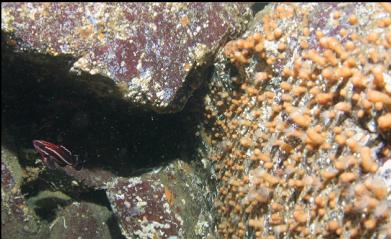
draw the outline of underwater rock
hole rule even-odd
[[[57,212],[58,208],[59,208],[63,207],[72,203],[72,198],[60,191],[53,191],[43,190],[45,191],[40,191],[38,194],[28,198],[27,203],[30,209],[35,210],[36,214],[40,215],[49,221],[52,219]]]
[[[217,221],[217,233],[223,238],[391,238],[391,206],[387,198],[391,194],[387,185],[383,158],[391,158],[389,125],[391,90],[391,37],[390,32],[391,20],[389,3],[286,3],[268,5],[264,10],[258,13],[241,39],[229,42],[218,56],[214,75],[209,86],[210,93],[206,95],[204,100],[206,108],[204,126],[201,132],[208,150],[208,157],[212,164],[211,171],[217,182],[217,195],[214,201]]]
[[[186,162],[182,160],[174,160],[159,170],[143,175],[143,177],[149,177],[152,179],[160,182],[164,185],[165,195],[172,210],[178,213],[183,223],[183,238],[207,238],[213,230],[213,226],[212,197],[214,185],[210,185],[208,171],[202,169],[202,167],[199,162]]]
[[[107,222],[112,215],[112,213],[105,207],[101,206],[91,203],[81,202],[83,203],[76,203],[76,202],[68,206],[58,213],[57,218],[51,223],[50,228],[51,229],[50,238],[87,238],[108,239],[112,238],[110,234],[110,230]]]
[[[200,167],[180,160],[175,160],[167,165],[149,172],[145,173],[138,177],[125,178],[117,176],[106,170],[100,169],[93,169],[83,168],[79,171],[69,167],[61,168],[79,184],[95,189],[104,189],[121,226],[124,235],[130,238],[137,236],[142,237],[156,234],[164,238],[175,235],[187,238],[205,237],[211,232],[212,220],[213,217],[210,210],[211,206],[212,191],[207,181],[206,175],[202,175],[201,171],[196,169]],[[41,197],[39,195],[31,199],[31,201],[36,201]]]
[[[158,182],[151,180],[142,180],[140,177],[130,178],[131,179],[118,178],[109,186],[107,194],[112,206],[112,208],[118,219],[124,235],[128,238],[138,237],[143,238],[152,238],[157,235],[160,238],[167,238],[171,236],[176,236],[178,237],[182,235],[181,228],[181,221],[171,209],[165,194],[164,186]]]
[[[2,200],[1,205],[1,234],[2,238],[42,238],[47,231],[47,226],[39,221],[39,220],[32,209],[28,207],[24,197],[21,192],[20,188],[22,180],[22,170],[18,162],[17,157],[8,150],[2,147],[1,154],[1,196]]]
[[[2,176],[1,180],[2,189],[8,192],[12,191],[16,191],[19,190],[22,183],[23,178],[22,177],[22,169],[20,165],[19,164],[17,156],[15,155],[11,152],[3,147],[2,146],[1,153],[2,158],[1,162],[2,168],[1,167],[2,172]]]
[[[106,184],[115,178],[115,176],[111,171],[101,168],[95,168],[91,169],[87,168],[83,168],[79,171],[69,167],[67,167],[62,169],[67,175],[71,177],[79,183],[80,183],[88,187],[90,187],[96,189],[102,189],[106,188]]]
[[[213,58],[214,52],[231,36],[241,31],[250,16],[250,4],[198,3],[2,3],[2,31],[9,33],[5,42],[8,46],[13,47],[16,52],[39,53],[55,56],[70,56],[75,60],[72,69],[76,71],[83,71],[93,75],[98,74],[105,76],[113,80],[122,92],[124,98],[137,105],[142,105],[160,112],[172,112],[181,110],[193,91],[204,77],[201,77]]]
[[[128,238],[152,238],[155,236],[159,238],[168,238],[172,237],[187,238],[206,237],[210,231],[211,214],[209,214],[211,205],[208,202],[208,192],[212,192],[205,183],[189,164],[182,161],[174,161],[164,168],[148,173],[143,174],[139,177],[125,178],[117,178],[108,185],[107,194],[113,210],[121,226],[123,234]]]

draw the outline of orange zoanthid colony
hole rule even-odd
[[[216,63],[216,73],[210,84],[210,93],[205,98],[205,142],[210,144],[209,156],[215,173],[218,189],[214,204],[218,216],[216,229],[221,238],[391,238],[391,218],[390,192],[385,179],[379,175],[378,170],[390,157],[391,127],[391,9],[389,3],[344,4],[285,3],[270,5],[255,17],[254,22],[241,39],[231,41],[226,44],[223,54],[218,57],[223,64]]]

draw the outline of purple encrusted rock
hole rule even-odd
[[[250,16],[250,4],[228,3],[2,3],[2,31],[10,34],[5,42],[19,51],[31,53],[36,52],[53,55],[69,55],[75,59],[72,69],[105,76],[113,80],[120,90],[123,96],[136,105],[142,105],[160,112],[172,112],[181,110],[195,88],[197,88],[203,78],[199,74],[206,70],[206,66],[211,63],[215,51],[231,36],[242,31]]]
[[[112,214],[107,208],[90,203],[81,202],[83,203],[74,203],[70,205],[60,212],[55,220],[51,223],[50,228],[51,229],[50,238],[85,238],[108,239],[112,238],[110,234],[110,230],[107,224],[108,220]]]
[[[182,237],[182,219],[172,211],[169,201],[170,197],[168,192],[164,185],[155,180],[141,178],[140,176],[128,179],[122,178],[118,178],[111,183],[108,188],[107,194],[113,210],[117,217],[122,229],[123,234],[128,238],[132,238],[136,237],[143,238],[168,238],[172,236]]]
[[[29,208],[23,195],[20,189],[22,178],[21,169],[16,156],[8,150],[2,148],[1,153],[1,198],[1,238],[41,238],[45,235],[47,228],[45,224],[41,223],[35,213]]]

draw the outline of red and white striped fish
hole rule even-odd
[[[61,145],[57,145],[43,140],[33,140],[33,145],[35,149],[40,155],[43,161],[48,168],[52,169],[56,169],[57,167],[61,167],[70,166],[79,171],[82,167],[79,160],[77,155],[73,155],[70,150]]]

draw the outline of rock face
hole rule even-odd
[[[102,75],[112,79],[122,92],[125,98],[138,105],[142,105],[160,112],[172,112],[181,110],[188,98],[203,78],[201,75],[213,58],[214,51],[226,41],[228,36],[241,31],[249,16],[249,4],[197,3],[2,3],[2,31],[9,33],[6,43],[18,51],[26,52],[32,54],[37,52],[57,56],[71,56],[75,61],[72,67],[73,70]]]
[[[21,169],[15,156],[9,151],[3,148],[1,149],[1,200],[1,234],[2,238],[40,238],[45,237],[47,228],[45,224],[41,224],[38,218],[32,210],[28,206],[23,195],[22,194],[20,188],[22,181]]]
[[[87,238],[108,239],[112,238],[110,234],[110,230],[108,226],[107,222],[112,214],[107,208],[90,203],[81,202],[83,203],[74,203],[65,208],[60,212],[58,214],[56,219],[52,222],[51,226],[51,231],[50,238]]]
[[[164,185],[151,180],[143,180],[140,178],[132,178],[130,179],[119,179],[113,182],[112,186],[109,187],[108,194],[112,206],[119,219],[124,234],[129,238],[133,238],[134,236],[142,238],[151,238],[155,236],[162,238],[168,238],[174,236],[178,237],[184,235],[181,229],[182,225],[180,219],[175,213],[171,211],[167,196],[166,197]]]
[[[212,230],[211,226],[212,220],[209,212],[211,207],[209,194],[210,190],[206,185],[201,185],[205,183],[190,165],[182,161],[174,161],[168,166],[150,173],[143,174],[139,177],[125,178],[116,178],[107,184],[107,197],[122,229],[122,233],[128,238],[170,238],[174,237],[181,238],[205,238]]]
[[[390,204],[387,198],[391,194],[385,171],[391,156],[390,146],[391,98],[391,31],[391,5],[387,3],[350,4],[328,3],[299,3],[295,4],[271,4],[257,15],[242,38],[228,43],[215,66],[216,70],[210,86],[210,93],[205,98],[205,142],[211,146],[210,156],[218,185],[215,202],[218,221],[217,232],[224,238],[387,238],[391,236]]]

